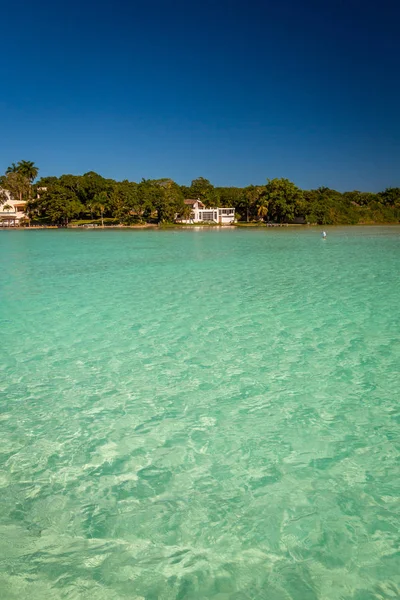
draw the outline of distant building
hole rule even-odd
[[[232,224],[235,220],[235,208],[206,208],[203,202],[199,199],[184,199],[184,204],[191,207],[191,215],[187,218],[180,219],[180,222],[188,224],[210,222],[220,224]]]
[[[26,202],[24,201],[16,200],[12,199],[11,194],[6,190],[0,189],[0,227],[13,226],[18,226],[23,218],[25,218],[25,211],[24,213]]]

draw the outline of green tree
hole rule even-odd
[[[30,199],[32,195],[32,183],[37,176],[39,171],[38,167],[31,161],[19,161],[17,164],[13,163],[6,169],[5,180],[2,185],[6,186],[9,191],[12,191],[13,195],[18,196],[20,201]]]
[[[350,192],[346,192],[342,194],[342,197],[345,202],[354,206],[367,206],[374,202],[381,202],[381,197],[377,194],[372,193],[368,192],[362,192],[355,190]]]
[[[122,225],[124,223],[129,224],[133,222],[142,220],[142,210],[137,191],[137,184],[126,180],[122,182],[116,182],[113,187],[110,198],[110,209],[113,217],[117,218]]]
[[[182,191],[178,185],[172,179],[163,179],[161,180],[156,180],[152,183],[162,192],[160,194],[156,191],[153,197],[153,205],[157,213],[157,219],[158,223],[167,222],[174,222],[176,218],[184,209],[184,199]]]
[[[396,188],[392,187],[390,188],[386,188],[382,193],[381,191],[379,195],[383,204],[391,206],[395,206],[400,207],[400,188]]]
[[[188,186],[183,185],[181,186],[180,187],[181,191],[185,199],[189,199],[191,196],[191,188]]]
[[[154,185],[154,181],[143,179],[138,185],[137,188],[137,196],[139,205],[141,208],[142,215],[145,220],[151,220],[156,211],[156,205],[158,201],[158,197],[162,195],[162,191],[159,187]]]
[[[242,200],[243,190],[242,188],[232,187],[219,187],[214,189],[216,189],[219,195],[220,201],[220,205],[223,207],[234,207],[235,209],[239,209],[239,206]]]
[[[57,181],[43,190],[39,196],[29,201],[27,205],[27,213],[30,218],[39,217],[51,223],[60,225],[67,226],[70,220],[77,217],[84,212],[85,208],[73,192],[62,185]]]
[[[1,185],[4,189],[8,190],[13,198],[18,199],[21,203],[24,199],[28,199],[30,192],[30,183],[28,179],[23,174],[18,171],[9,171],[6,175],[2,177]]]
[[[106,193],[109,198],[110,196],[114,182],[111,181],[104,178],[100,175],[92,171],[79,177],[73,176],[62,176],[61,179],[62,183],[74,191],[82,204],[87,205],[92,202],[97,203],[94,198],[102,192]]]
[[[220,207],[221,205],[221,195],[218,189],[214,188],[211,188],[206,192],[204,198],[203,196],[203,201],[207,208],[208,207]]]
[[[20,161],[17,166],[17,169],[19,173],[20,173],[28,179],[31,184],[33,183],[37,176],[39,171],[38,167],[31,161]],[[14,169],[14,164],[13,167]]]
[[[32,198],[32,185],[38,174],[39,170],[35,163],[31,161],[19,161],[17,166],[18,172],[27,179],[29,183],[28,192],[28,199]]]
[[[336,191],[330,189],[326,187],[320,187],[320,188],[303,192],[303,197],[298,206],[298,214],[304,217],[307,222],[323,225],[333,224],[335,218],[334,209],[336,196]]]
[[[282,178],[278,179],[267,180],[266,191],[266,196],[270,214],[273,219],[280,223],[292,221],[295,217],[297,209],[303,198],[303,192],[293,183],[289,179]]]
[[[269,202],[265,186],[259,186],[251,185],[244,188],[239,210],[246,215],[246,221],[264,219],[267,215]]]
[[[202,177],[199,177],[191,181],[190,192],[190,198],[199,198],[202,200],[206,200],[208,195],[211,193],[214,188],[213,187],[209,180]]]
[[[101,219],[101,225],[104,229],[104,215],[106,211],[110,208],[110,200],[106,191],[102,191],[94,195],[94,199],[93,210],[99,215]]]
[[[16,163],[12,163],[6,170],[6,174],[13,173],[14,173],[18,172],[19,168],[17,164]]]

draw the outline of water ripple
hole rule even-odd
[[[87,232],[82,231],[0,232],[0,252],[9,258],[3,266],[0,311],[2,338],[0,368],[0,597],[39,600],[191,600],[209,598],[220,600],[378,600],[400,598],[399,513],[400,412],[398,402],[400,347],[398,298],[399,228],[333,228],[324,244],[314,230],[271,231]]]

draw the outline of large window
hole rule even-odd
[[[217,217],[216,213],[213,212],[215,211],[202,211],[199,216],[200,218],[200,220],[207,221],[213,221],[217,219]]]

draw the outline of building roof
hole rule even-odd
[[[197,201],[199,204],[204,206],[204,204],[198,199],[185,199],[184,202],[187,205],[194,205]]]

